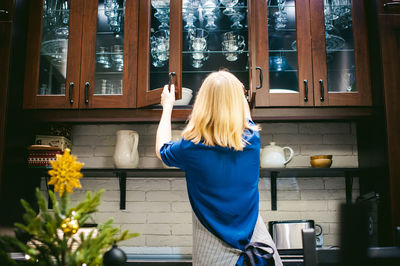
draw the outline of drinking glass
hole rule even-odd
[[[205,53],[207,49],[207,44],[208,32],[205,30],[200,28],[196,28],[196,29],[190,31],[189,34],[189,43],[190,45],[189,50],[195,51],[192,54],[192,59],[194,60],[192,66],[196,68],[198,68],[202,66],[202,59],[204,62],[208,58]]]
[[[286,28],[288,20],[287,15],[288,14],[284,11],[285,7],[285,0],[277,0],[278,6],[278,11],[274,13],[275,21],[275,30],[280,30]]]
[[[186,23],[184,27],[185,30],[190,30],[195,28],[195,26],[194,24],[196,21],[197,20],[196,13],[201,5],[200,4],[199,0],[183,0],[182,6],[183,5],[182,11],[182,15],[183,19]]]
[[[243,36],[238,34],[236,34],[233,32],[228,32],[223,34],[223,40],[221,44],[222,46],[222,50],[225,51],[224,55],[228,61],[235,61],[238,59],[238,55],[244,50],[245,46],[245,40]]]
[[[208,30],[213,30],[217,28],[216,24],[215,26],[215,21],[217,18],[218,4],[218,0],[201,0],[201,4],[203,9],[203,16],[207,21],[207,23],[205,27]]]
[[[118,44],[112,46],[112,53],[111,58],[115,65],[116,70],[118,71],[122,71],[123,69],[123,46]]]
[[[232,29],[242,29],[243,27],[243,25],[239,22],[243,20],[245,16],[239,11],[241,10],[234,10],[234,11],[230,16],[230,18],[233,23],[231,26]]]
[[[240,1],[238,0],[220,0],[220,3],[225,6],[225,11],[224,9],[223,14],[227,15],[228,16],[235,12],[234,11],[233,7]]]

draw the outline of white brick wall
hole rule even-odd
[[[119,210],[119,184],[115,177],[109,178],[83,178],[82,183],[83,189],[75,192],[73,202],[83,198],[86,190],[96,191],[102,188],[106,189],[99,212],[94,215],[95,222],[100,223],[112,217],[116,225],[122,230],[128,229],[133,232],[139,232],[141,236],[127,241],[122,244],[128,252],[162,254],[191,254],[191,210],[186,190],[185,178],[127,178],[126,210]],[[259,186],[260,194],[260,211],[266,223],[273,220],[312,219],[323,227],[324,245],[338,245],[339,238],[338,217],[340,204],[345,202],[345,183],[343,177],[323,178],[281,178],[277,183],[278,211],[271,211],[270,186],[269,178],[261,178]],[[295,152],[294,158],[286,167],[309,167],[309,156],[319,154],[333,154],[333,167],[358,167],[356,132],[354,123],[339,122],[315,123],[261,123],[261,136],[262,148],[274,140],[278,146],[291,146]],[[139,168],[163,168],[163,164],[156,158],[154,146],[157,124],[142,124],[77,125],[73,126],[73,142],[72,153],[78,156],[78,160],[85,163],[85,168],[113,168],[113,156],[117,130],[130,129],[139,132]],[[176,123],[173,127],[173,137],[176,138],[184,125]],[[359,195],[358,179],[353,184],[353,200]],[[45,189],[43,181],[41,189]]]

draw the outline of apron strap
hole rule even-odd
[[[275,264],[273,256],[274,252],[273,248],[267,244],[259,242],[250,242],[250,243],[246,245],[244,251],[242,251],[242,255],[244,255],[244,257],[243,266],[256,266],[258,261],[261,259],[267,261],[269,266],[274,266]]]

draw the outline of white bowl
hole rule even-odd
[[[287,89],[270,89],[269,92],[272,93],[298,93],[298,91],[291,90]]]
[[[174,104],[175,105],[187,105],[189,104],[191,100],[193,95],[193,91],[191,89],[183,87],[182,90],[182,99],[176,100]]]

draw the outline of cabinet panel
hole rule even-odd
[[[24,98],[23,102],[24,108],[77,108],[78,104],[80,69],[82,16],[81,12],[83,9],[82,1],[76,0],[61,2],[66,5],[51,5],[44,1],[30,1],[29,20],[27,42],[27,56],[25,72],[24,94]]]

